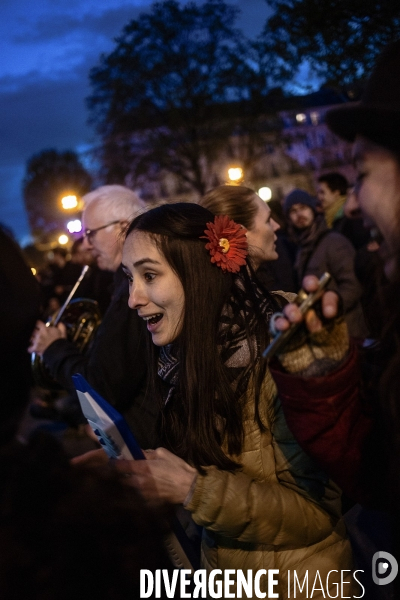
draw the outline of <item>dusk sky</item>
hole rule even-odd
[[[148,9],[152,2],[147,0],[26,0],[0,0],[0,54],[2,58],[0,69],[0,129],[2,141],[0,149],[0,190],[2,206],[0,221],[9,226],[22,244],[28,241],[29,229],[22,198],[22,180],[25,174],[26,162],[31,156],[45,149],[54,148],[60,151],[71,149],[81,153],[95,143],[94,131],[87,125],[88,114],[84,101],[90,92],[88,75],[90,68],[98,64],[100,54],[110,52],[114,46],[114,41],[126,23]],[[265,0],[228,0],[231,4],[239,6],[243,12],[238,24],[249,37],[258,35],[270,12]]]

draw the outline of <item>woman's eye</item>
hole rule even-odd
[[[133,279],[132,275],[131,275],[124,271],[124,273],[126,277],[128,280],[129,284],[132,284],[133,283]]]
[[[146,273],[145,272],[144,277],[147,282],[153,281],[155,277],[155,274],[150,273]]]

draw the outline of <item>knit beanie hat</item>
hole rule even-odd
[[[287,216],[293,205],[298,204],[302,204],[307,206],[311,208],[315,214],[317,202],[315,197],[313,197],[305,191],[300,189],[296,189],[289,193],[286,197],[283,204],[283,210]]]

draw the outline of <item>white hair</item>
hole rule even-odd
[[[83,196],[84,210],[90,205],[96,204],[96,209],[101,209],[108,218],[118,220],[125,220],[129,221],[133,219],[139,211],[143,211],[146,207],[145,204],[133,190],[121,185],[103,185]]]

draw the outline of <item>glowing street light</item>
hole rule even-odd
[[[258,190],[258,194],[261,199],[266,202],[268,202],[272,197],[272,191],[269,187],[265,186],[266,187],[262,187]]]
[[[64,234],[61,234],[58,239],[58,243],[61,245],[65,245],[68,244],[69,240],[68,236]]]
[[[61,204],[63,209],[65,210],[69,210],[76,209],[78,206],[78,200],[76,196],[77,195],[67,195],[61,198]]]
[[[302,113],[298,113],[297,115],[296,113],[296,121],[300,124],[305,123],[307,121],[307,117],[306,114]]]
[[[244,175],[243,170],[241,167],[232,167],[228,169],[228,177],[231,182],[238,183],[243,180]]]
[[[78,233],[82,231],[82,224],[80,220],[78,219],[74,219],[76,220],[69,221],[67,224],[67,228],[70,233]]]

